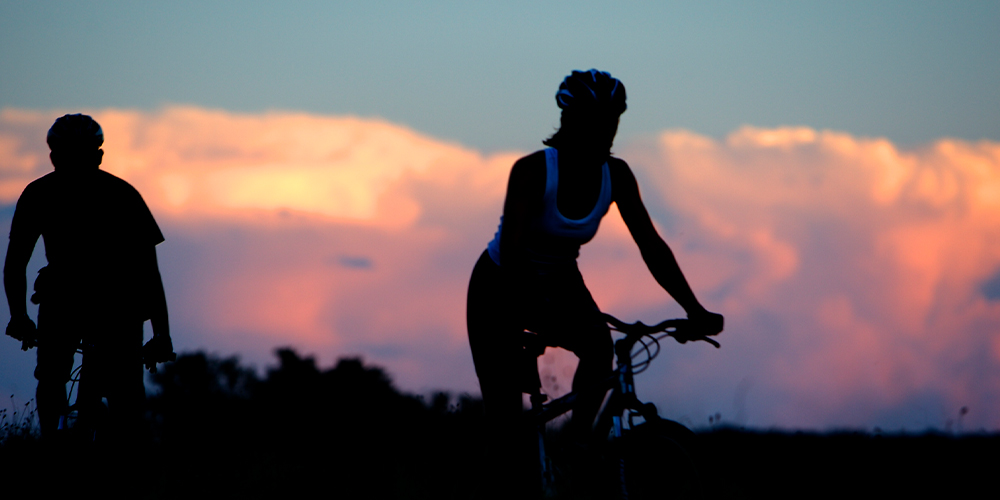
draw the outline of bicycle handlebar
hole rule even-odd
[[[704,341],[718,348],[722,347],[719,343],[705,335],[689,331],[694,329],[690,319],[671,319],[665,320],[655,325],[647,325],[640,321],[633,323],[626,323],[607,313],[602,313],[604,320],[615,330],[625,334],[629,337],[640,337],[663,332],[682,344],[691,341]]]

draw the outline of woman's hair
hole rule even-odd
[[[560,85],[555,97],[558,105],[562,110],[560,128],[550,137],[542,143],[555,149],[579,146],[604,149],[604,145],[592,144],[593,140],[600,138],[608,140],[607,147],[609,153],[620,115],[627,109],[625,86],[606,72],[591,69],[585,72],[573,71]]]
[[[543,141],[544,145],[558,149],[575,148],[583,147],[606,150],[609,155],[617,127],[619,115],[602,115],[596,114],[582,115],[564,110],[560,119],[560,128],[551,136]],[[605,140],[607,144],[594,144],[598,140]]]

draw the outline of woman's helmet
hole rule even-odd
[[[555,98],[560,109],[576,112],[601,112],[615,115],[619,115],[627,109],[625,87],[619,80],[613,77],[609,73],[592,69],[588,71],[573,71],[560,85]]]
[[[95,150],[101,147],[104,141],[103,132],[99,124],[88,115],[78,114],[66,114],[56,120],[48,132],[46,140],[51,150]]]

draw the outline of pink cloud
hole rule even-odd
[[[901,151],[888,141],[800,128],[762,130],[746,127],[720,142],[681,131],[667,132],[650,141],[631,145],[624,153],[632,158],[659,219],[673,221],[665,231],[696,290],[716,301],[712,306],[729,315],[731,345],[741,358],[749,354],[755,361],[741,371],[757,382],[755,391],[769,402],[770,421],[785,425],[873,425],[890,408],[899,407],[893,425],[943,425],[964,404],[979,411],[978,424],[995,428],[1000,421],[995,402],[999,382],[995,349],[1000,304],[983,294],[983,285],[999,273],[1000,214],[993,194],[1000,182],[1000,145],[944,139],[916,150]],[[719,367],[735,376],[728,363],[748,363],[734,358]]]
[[[1000,413],[993,402],[1000,396],[1000,294],[983,291],[1000,276],[1000,144],[943,139],[914,150],[902,150],[887,140],[805,128],[758,129],[746,127],[719,141],[685,131],[672,131],[618,147],[636,172],[647,204],[704,305],[728,316],[719,352],[704,345],[665,345],[664,354],[639,381],[641,394],[654,399],[668,416],[701,426],[709,413],[753,426],[827,427],[831,426],[940,427],[963,406],[971,407],[965,427],[1000,428]],[[107,136],[105,168],[139,188],[168,237],[159,250],[180,347],[240,353],[258,364],[268,363],[271,347],[292,344],[329,362],[339,355],[360,354],[389,368],[402,386],[416,391],[438,387],[475,391],[476,383],[464,333],[465,288],[473,263],[497,227],[508,170],[519,153],[487,156],[380,120],[287,113],[242,114],[172,106],[156,112],[95,110]],[[599,305],[622,318],[654,320],[683,313],[651,279],[615,210],[610,211],[596,239],[583,250],[580,265]],[[43,132],[58,114],[8,109],[0,112],[0,203],[11,205],[26,183],[49,170]],[[566,355],[554,354],[542,363],[548,386],[568,387]]]

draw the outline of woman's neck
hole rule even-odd
[[[604,150],[595,150],[591,148],[570,148],[564,147],[558,149],[560,164],[564,163],[580,167],[597,167],[605,163],[610,155],[608,151]]]

